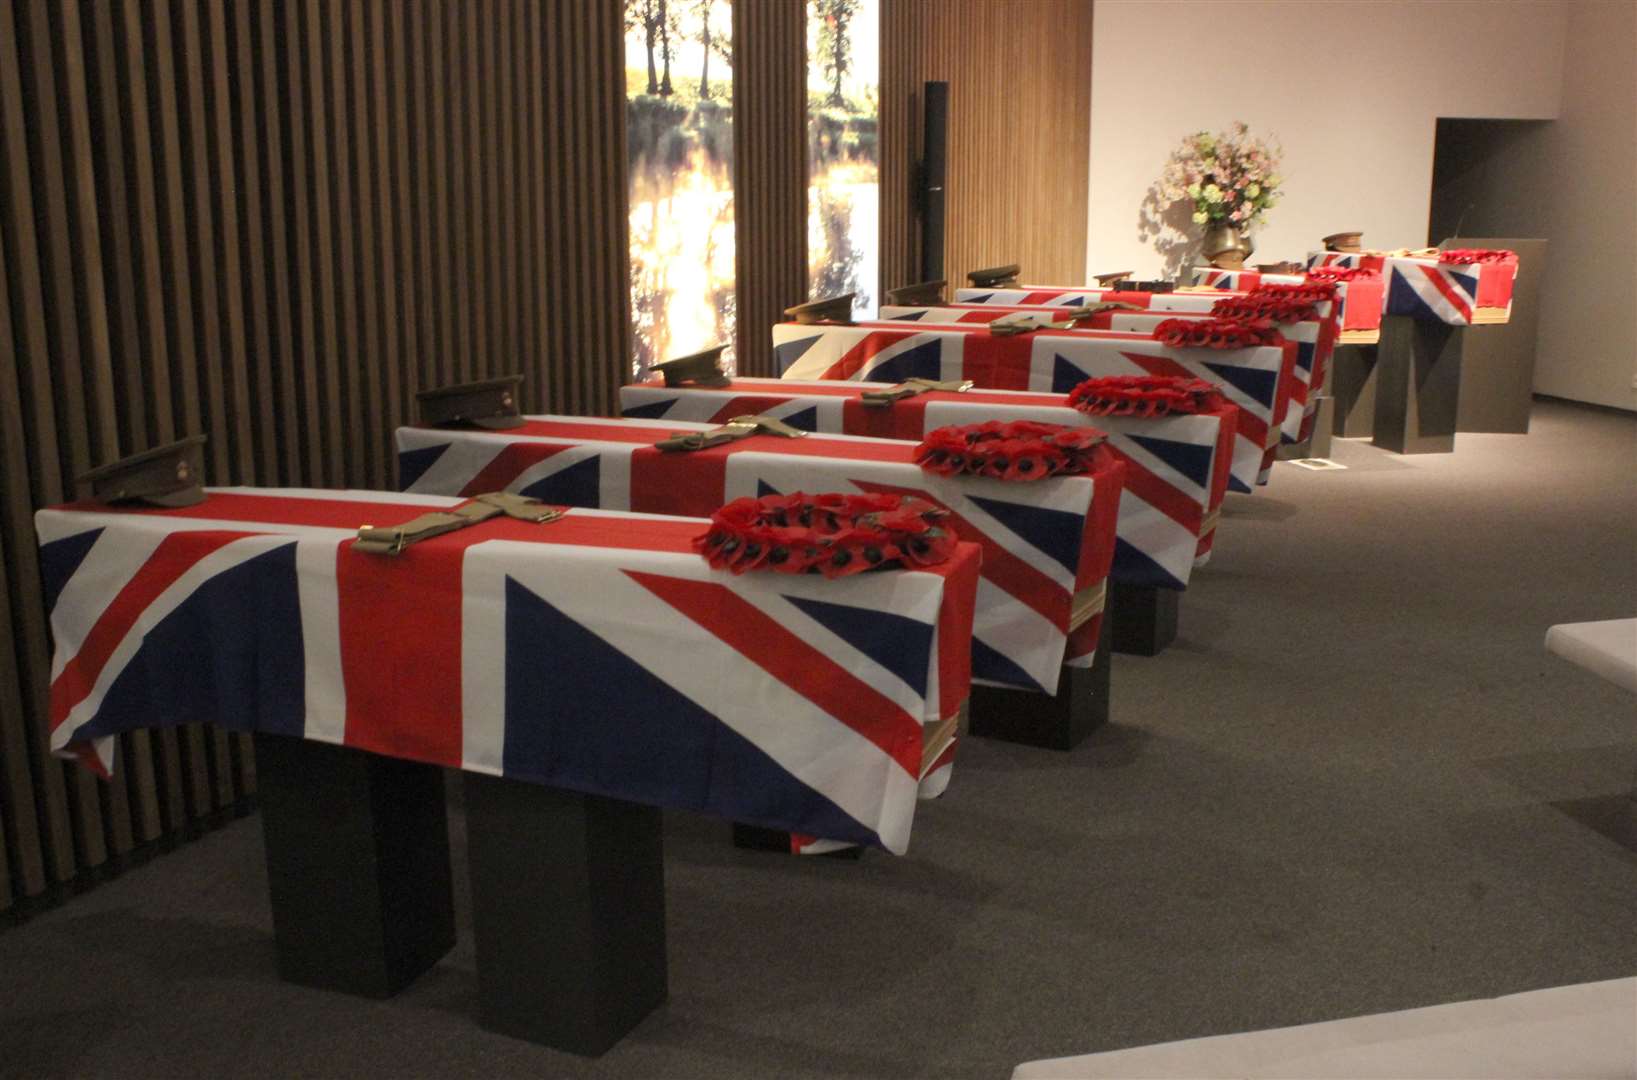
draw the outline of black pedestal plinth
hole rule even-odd
[[[256,734],[255,751],[279,977],[301,985],[376,997],[391,996],[437,962],[456,942],[442,770],[434,766],[387,758],[353,749],[284,736]]]
[[[732,824],[733,845],[740,849],[786,854],[793,854],[792,835],[788,832],[737,823]],[[830,858],[856,861],[862,858],[865,847],[854,846],[807,857]]]
[[[1329,380],[1334,400],[1334,434],[1341,437],[1368,437],[1373,435],[1377,388],[1377,345],[1338,345],[1333,350]]]
[[[1110,629],[1119,622],[1105,611],[1099,642],[1092,667],[1062,667],[1056,696],[1023,690],[979,685],[972,685],[969,735],[1057,750],[1071,750],[1108,721],[1110,708],[1111,664]]]
[[[1110,606],[1114,613],[1112,635],[1106,622],[1103,631],[1103,638],[1116,652],[1145,656],[1156,656],[1175,641],[1178,631],[1180,590],[1134,585],[1112,584],[1110,591]]]
[[[605,1052],[667,997],[661,816],[657,808],[468,772],[464,777],[481,1025],[489,1030],[578,1054],[594,1056]]]
[[[1402,454],[1453,452],[1458,410],[1462,350],[1465,328],[1434,321],[1413,319],[1403,316],[1387,316],[1383,318],[1378,356],[1377,397],[1373,429],[1373,445]]]

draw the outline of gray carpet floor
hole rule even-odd
[[[375,1003],[284,986],[275,979],[259,825],[246,818],[0,934],[0,1074],[11,1076],[1002,1077],[1023,1060],[1434,1004],[1637,973],[1637,854],[1615,842],[1608,807],[1637,780],[1637,713],[1631,696],[1542,651],[1550,623],[1631,616],[1637,609],[1637,418],[1541,402],[1530,436],[1459,436],[1456,454],[1397,459],[1356,441],[1337,444],[1346,471],[1310,472],[1282,463],[1262,493],[1230,497],[1215,560],[1183,600],[1181,641],[1159,658],[1115,658],[1114,723],[1068,755],[969,739],[947,796],[920,808],[909,857],[806,861],[734,850],[722,824],[679,814],[666,820],[670,1001],[601,1060],[586,1061],[480,1031],[471,1020],[476,981],[467,923],[458,949],[396,1000]]]

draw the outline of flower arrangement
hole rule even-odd
[[[1059,475],[1080,475],[1092,470],[1105,434],[1090,427],[1075,428],[1032,421],[990,422],[971,425],[942,427],[928,433],[916,449],[916,459],[923,469],[946,475],[967,474],[1011,481],[1032,481]]]
[[[1129,375],[1091,378],[1076,385],[1067,397],[1068,405],[1092,416],[1125,415],[1157,417],[1175,413],[1194,414],[1206,409],[1215,408],[1221,399],[1214,387],[1202,379],[1173,375]]]
[[[894,495],[796,494],[735,499],[712,514],[709,531],[695,539],[694,546],[714,569],[726,568],[736,575],[757,568],[792,574],[818,572],[831,579],[892,565],[932,565],[949,560],[956,541],[953,533],[935,523],[948,513],[925,500]]]
[[[1176,318],[1161,321],[1152,330],[1152,338],[1169,347],[1182,348],[1205,348],[1228,350],[1280,343],[1281,339],[1271,320],[1264,319],[1252,321],[1227,318],[1189,319]]]
[[[1277,172],[1283,152],[1278,143],[1251,136],[1246,124],[1238,121],[1227,130],[1216,135],[1202,131],[1187,136],[1169,158],[1160,177],[1160,191],[1170,203],[1191,199],[1195,209],[1191,219],[1197,224],[1222,223],[1244,231],[1260,224],[1266,211],[1277,204],[1283,178]]]

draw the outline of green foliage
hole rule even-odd
[[[831,105],[840,106],[845,104],[842,86],[851,65],[851,23],[860,8],[859,0],[811,0],[809,16],[818,21],[817,56],[831,84],[831,90],[824,100]]]

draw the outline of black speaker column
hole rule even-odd
[[[948,107],[948,82],[930,81],[924,84],[923,156],[919,172],[920,178],[919,204],[922,224],[920,281],[942,280],[946,274],[943,266]]]

